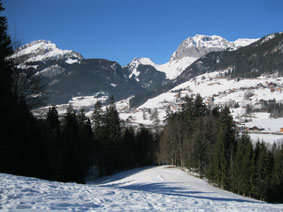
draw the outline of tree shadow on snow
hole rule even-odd
[[[153,167],[154,166],[147,166],[145,167],[132,169],[130,170],[120,172],[112,175],[106,176],[104,176],[96,180],[92,180],[87,182],[87,184],[102,184],[109,183],[120,180],[126,178],[130,176],[138,173]]]
[[[129,183],[131,182],[125,182],[121,183],[113,184],[107,185],[101,185],[104,187],[110,187],[126,189],[140,191],[144,191],[159,194],[174,196],[187,197],[192,198],[205,199],[215,201],[223,201],[227,202],[228,201],[237,202],[258,203],[260,203],[258,201],[248,200],[235,198],[215,197],[206,196],[205,194],[211,194],[216,192],[193,191],[184,190],[184,188],[180,187],[169,186],[164,183],[152,183],[124,185]],[[169,184],[172,185],[172,183]],[[200,195],[203,194],[203,196]]]

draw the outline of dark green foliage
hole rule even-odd
[[[225,144],[226,132],[226,128],[222,127],[219,132],[218,135],[217,140],[214,147],[214,151],[212,159],[212,163],[210,173],[211,180],[218,184],[222,189],[227,188],[228,174],[228,167],[229,163],[225,154],[226,153]]]
[[[210,144],[215,136],[216,131],[215,127],[218,120],[218,114],[217,110],[213,112],[208,109],[199,94],[195,100],[189,97],[186,97],[186,101],[182,108],[182,111],[174,113],[168,115],[165,121],[166,124],[162,133],[160,143],[160,147],[159,160],[177,165],[184,166],[186,162],[186,167],[198,172],[201,176],[205,173],[208,166],[211,154],[203,154],[209,151],[211,151]]]
[[[0,86],[0,91],[1,101],[9,101],[10,96],[12,91],[12,72],[14,68],[13,65],[13,61],[9,60],[7,60],[7,57],[11,55],[13,52],[12,50],[10,37],[7,34],[7,21],[6,17],[0,16],[0,65],[1,69]],[[1,13],[4,9],[1,2],[0,3],[0,11]],[[1,110],[4,105],[5,104],[1,104]]]
[[[44,138],[40,127],[42,123],[33,118],[33,117],[29,111],[26,103],[23,99],[18,98],[18,94],[13,92],[13,87],[12,74],[15,68],[13,61],[7,58],[12,54],[11,40],[7,32],[7,21],[5,17],[0,16],[0,91],[1,101],[0,105],[1,121],[2,124],[0,130],[0,171],[17,174],[38,176],[39,177],[44,177],[47,172],[44,168],[47,162],[44,152],[43,138]],[[2,6],[2,2],[0,2],[0,13],[5,9]]]
[[[283,189],[283,146],[281,146],[277,147],[276,144],[273,148],[274,160],[274,165],[271,177],[271,181],[269,191],[269,200],[273,202],[278,202],[282,203],[283,201],[282,193]]]
[[[151,132],[143,127],[141,127],[137,133],[136,138],[136,144],[135,151],[137,163],[138,167],[139,166],[151,165],[155,159],[155,149],[156,147],[154,138]]]
[[[138,149],[136,144],[136,140],[135,133],[134,129],[130,127],[131,128],[126,128],[122,136],[122,140],[121,153],[120,153],[122,157],[121,162],[121,164],[120,164],[123,169],[135,167],[137,166],[137,155]]]
[[[257,143],[254,149],[249,137],[243,134],[240,138],[237,135],[233,120],[228,107],[220,108],[209,108],[204,105],[200,96],[195,99],[187,97],[184,105],[181,111],[169,114],[166,119],[164,128],[159,145],[159,150],[158,159],[159,163],[174,164],[172,165],[182,166],[181,160],[185,160],[185,164],[188,169],[197,173],[201,176],[205,176],[209,181],[222,188],[229,190],[248,196],[271,202],[282,202],[283,183],[283,154],[282,147],[274,145],[272,150],[268,150],[264,143]],[[180,127],[183,130],[179,131]]]
[[[46,152],[49,162],[50,175],[50,179],[59,180],[63,180],[63,155],[61,154],[63,150],[63,143],[61,139],[62,138],[60,128],[60,124],[58,114],[58,112],[55,106],[51,106],[48,111],[45,123],[46,125]]]
[[[83,167],[81,167],[80,160],[81,155],[80,153],[79,132],[79,128],[78,124],[77,115],[75,111],[73,109],[71,105],[70,104],[64,117],[63,119],[62,128],[63,149],[64,165],[64,178],[67,180],[82,182],[83,181],[84,173]]]
[[[92,115],[93,126],[95,142],[97,143],[96,152],[96,158],[97,164],[99,168],[100,175],[110,174],[124,169],[140,166],[148,165],[152,164],[155,160],[156,151],[156,139],[153,138],[153,136],[147,129],[143,128],[135,134],[134,130],[132,128],[126,129],[122,132],[120,125],[119,115],[115,106],[113,97],[110,97],[109,101],[110,105],[106,108],[106,112],[101,110],[101,105],[98,101],[95,105],[94,111]]]
[[[269,196],[268,192],[270,188],[270,182],[273,166],[273,158],[272,153],[268,150],[267,149],[264,143],[259,143],[259,141],[256,145],[254,152],[254,163],[253,180],[253,184],[251,192],[252,196],[254,196],[257,198],[264,200],[269,200]]]
[[[233,182],[235,190],[235,191],[244,195],[250,195],[250,193],[252,185],[253,163],[253,148],[250,139],[247,135],[243,134],[240,138],[237,143],[237,149],[234,162],[233,177]]]

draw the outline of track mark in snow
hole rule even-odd
[[[160,175],[158,175],[158,178],[162,181],[164,181],[164,178]]]

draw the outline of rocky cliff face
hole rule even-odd
[[[185,57],[192,57],[199,58],[205,55],[210,52],[220,51],[227,50],[235,50],[239,48],[250,44],[256,41],[258,39],[239,39],[233,42],[231,42],[219,36],[213,35],[214,36],[200,35],[196,35],[188,38],[182,42],[178,48],[173,54],[170,59],[170,61],[179,60]]]

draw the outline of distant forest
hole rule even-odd
[[[87,176],[94,174],[101,176],[136,167],[157,164],[171,164],[187,168],[202,177],[206,177],[210,182],[220,187],[237,193],[271,202],[283,202],[283,147],[274,145],[270,150],[262,143],[258,142],[254,148],[248,135],[238,135],[236,127],[230,114],[229,108],[208,108],[199,95],[194,99],[188,97],[181,111],[173,113],[168,113],[163,130],[153,132],[141,126],[136,132],[131,127],[122,129],[117,110],[114,103],[114,99],[110,98],[109,105],[104,112],[99,101],[95,105],[91,118],[86,117],[83,111],[76,112],[70,105],[63,116],[59,117],[56,107],[50,107],[45,119],[37,119],[30,113],[30,105],[27,101],[28,92],[24,92],[26,87],[18,88],[19,82],[35,83],[29,76],[22,73],[20,78],[15,64],[9,57],[13,52],[11,40],[7,32],[7,19],[1,15],[0,20],[0,94],[1,98],[0,109],[2,126],[0,130],[0,172],[37,177],[51,180],[84,182]],[[4,10],[0,0],[0,12]]]

